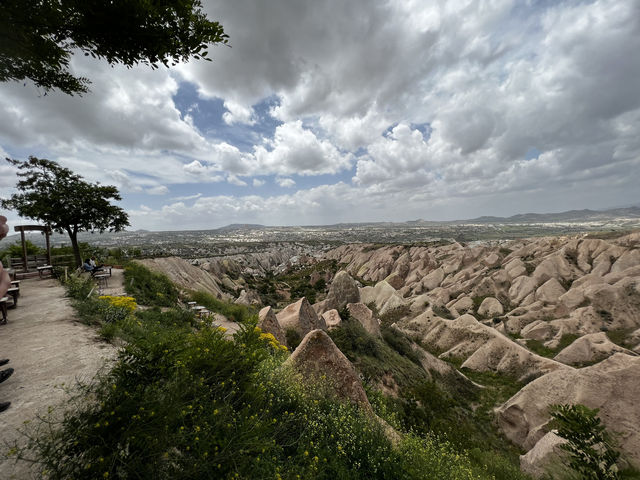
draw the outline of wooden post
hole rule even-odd
[[[51,253],[50,240],[50,232],[47,227],[45,231],[46,242],[47,256],[47,263],[48,265],[52,265]]]
[[[21,232],[21,238],[23,254],[24,270],[24,272],[27,272],[28,270],[27,255],[27,251],[25,239],[25,235],[24,230],[20,230]]]

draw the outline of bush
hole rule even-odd
[[[302,341],[302,337],[298,331],[292,328],[287,328],[285,331],[285,337],[288,345],[292,351],[296,349]]]
[[[98,311],[102,316],[103,321],[110,323],[125,319],[127,316],[135,310],[137,306],[135,300],[131,297],[100,296],[97,303]]]
[[[126,292],[137,300],[141,305],[171,307],[176,305],[178,298],[178,290],[165,275],[150,271],[147,267],[135,262],[131,262],[124,268],[124,280]]]
[[[619,456],[618,452],[613,449],[610,436],[598,417],[598,409],[593,410],[581,404],[575,405],[552,405],[549,410],[552,418],[552,427],[557,429],[557,435],[568,441],[559,447],[569,453],[569,467],[586,479],[603,480],[614,480],[619,478],[616,462]]]
[[[71,275],[64,283],[66,290],[66,295],[76,300],[84,300],[90,296],[92,292],[96,290],[96,286],[90,277]]]

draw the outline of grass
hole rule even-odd
[[[403,305],[391,310],[390,310],[379,316],[380,321],[382,325],[390,325],[397,322],[408,315],[409,315],[410,311],[410,305]]]
[[[628,349],[634,346],[628,343],[628,338],[632,330],[626,329],[618,329],[616,330],[610,330],[606,332],[606,334],[610,341],[617,345]]]
[[[557,354],[558,350],[556,349],[551,349],[545,346],[542,341],[533,339],[526,340],[526,345],[529,350],[538,355],[548,358],[553,358]]]
[[[235,304],[223,301],[208,293],[199,291],[194,291],[189,294],[189,298],[213,312],[219,313],[231,320],[240,323],[244,322],[257,313],[257,308],[240,304]]]
[[[125,266],[124,273],[124,284],[126,293],[136,298],[137,302],[142,305],[150,306],[171,307],[176,305],[178,298],[178,290],[170,280],[164,275],[159,273],[153,272],[141,264],[134,262],[130,262]]]
[[[571,334],[564,334],[559,341],[558,346],[554,349],[549,348],[544,345],[542,341],[531,339],[527,340],[526,344],[528,349],[537,354],[544,357],[551,358],[555,357],[558,353],[575,341],[575,340],[579,338],[579,335]]]

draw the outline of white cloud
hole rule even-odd
[[[238,186],[247,186],[248,184],[244,181],[234,175],[228,175],[227,180],[228,183]]]
[[[294,174],[307,175],[334,173],[350,168],[352,160],[352,154],[342,154],[329,140],[319,140],[311,130],[303,128],[302,122],[300,120],[290,123],[285,123],[277,127],[273,140],[267,143],[268,150],[265,146],[256,146],[254,154],[259,166],[260,171],[265,173],[272,172],[284,175]]]
[[[290,178],[276,177],[275,182],[281,187],[287,188],[291,188],[295,186],[296,182],[292,179]]]
[[[169,193],[169,189],[166,186],[162,185],[156,185],[158,186],[151,187],[146,189],[145,192],[146,193],[150,195],[167,195],[165,194]]]
[[[172,200],[175,201],[184,201],[193,200],[198,198],[202,196],[202,193],[196,193],[198,194],[183,196],[173,197]]]
[[[223,119],[227,124],[231,125],[235,123],[241,123],[251,125],[255,124],[255,121],[253,109],[231,100],[226,100],[223,105],[228,111],[223,114]]]
[[[264,185],[265,185],[266,182],[257,178],[254,178],[252,182],[253,187],[260,187]]]

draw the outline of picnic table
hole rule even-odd
[[[45,265],[37,267],[37,269],[40,279],[44,278],[44,275],[48,272],[50,276],[53,276],[53,266],[51,265]]]

